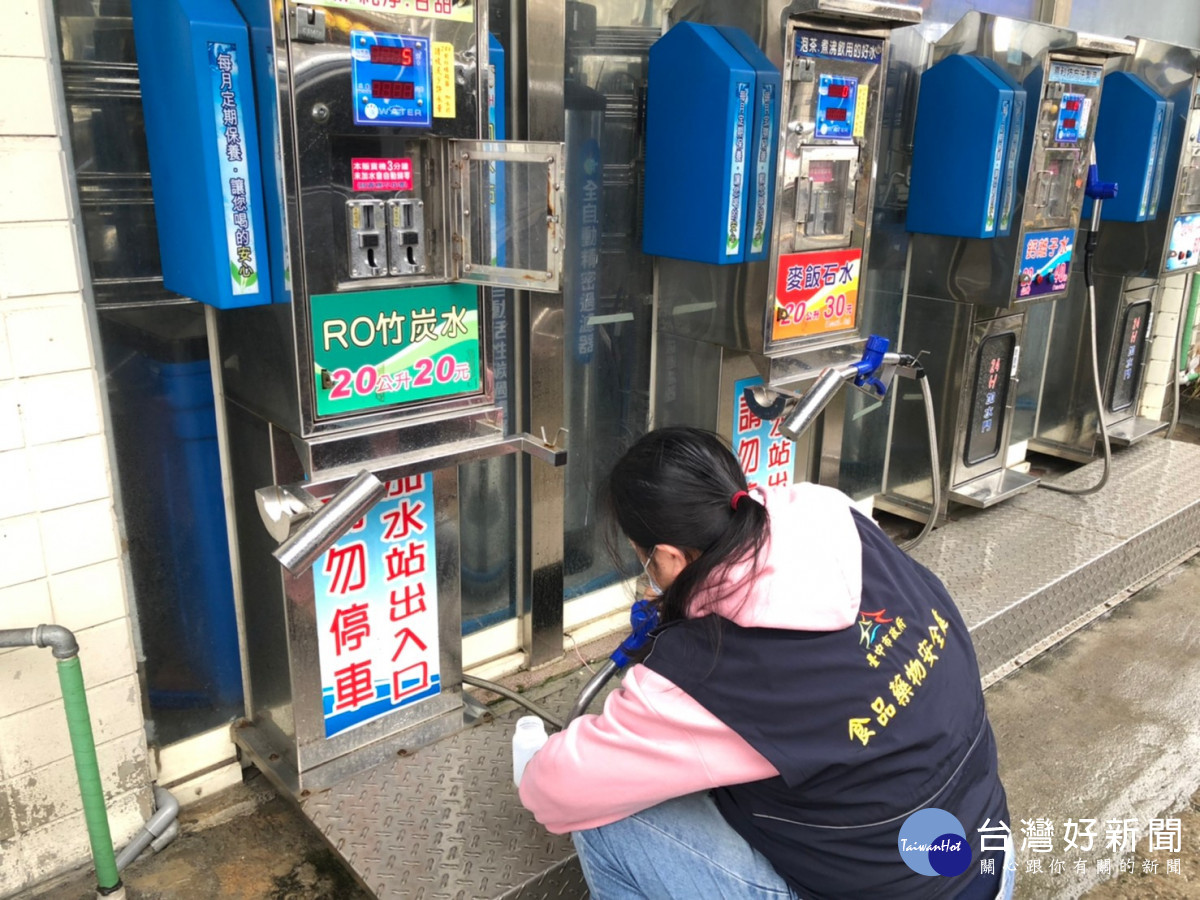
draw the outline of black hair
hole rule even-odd
[[[691,555],[696,554],[660,598],[660,621],[665,623],[687,617],[699,589],[704,585],[714,592],[713,599],[721,598],[720,581],[728,567],[748,559],[750,564],[747,580],[756,575],[760,552],[769,535],[769,522],[766,507],[749,497],[741,497],[735,509],[731,502],[735,492],[748,490],[746,479],[727,442],[712,432],[690,427],[669,427],[650,432],[638,440],[616,463],[608,480],[606,497],[611,523],[648,554],[655,545],[671,545]]]

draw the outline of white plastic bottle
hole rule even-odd
[[[513,753],[513,783],[519,787],[526,765],[535,753],[545,744],[548,739],[543,720],[537,716],[525,716],[518,719],[512,741]]]

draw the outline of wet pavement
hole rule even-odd
[[[1189,798],[1200,786],[1200,706],[1188,699],[1200,695],[1200,622],[1200,556],[1186,563],[988,691],[986,698],[996,735],[1018,853],[1018,898],[1075,898],[1125,868],[1137,866],[1139,874],[1086,895],[1090,898],[1200,896],[1200,817],[1189,811]],[[1108,842],[1109,822],[1120,820],[1121,844],[1125,844],[1125,820],[1136,820],[1136,849],[1147,848],[1150,818],[1165,819],[1157,839],[1170,838],[1165,818],[1180,817],[1180,852],[1157,855],[1162,894],[1153,891],[1133,853],[1117,852]],[[1068,828],[1071,819],[1080,833],[1090,830],[1084,819],[1094,819],[1092,847]],[[1179,860],[1180,873],[1167,873],[1169,859]],[[1067,849],[1069,837],[1080,849]]]

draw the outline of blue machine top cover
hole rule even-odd
[[[271,277],[260,161],[251,45],[247,26],[231,0],[133,0],[132,11],[164,283],[169,289],[222,309],[271,303]]]
[[[1113,71],[1104,79],[1094,141],[1100,179],[1117,182],[1119,189],[1116,197],[1103,201],[1102,220],[1138,222],[1156,218],[1168,147],[1171,140],[1181,138],[1180,134],[1171,135],[1173,102],[1163,98],[1139,77],[1129,72]],[[1091,222],[1092,200],[1088,197],[1085,201],[1082,216],[1085,223]]]
[[[1001,227],[1012,201],[1016,161],[1025,93],[1004,71],[972,56],[958,54],[947,57],[922,74],[914,136],[914,148],[907,225],[908,231],[974,238],[994,237],[1008,229]]]
[[[645,253],[712,263],[741,263],[747,251],[747,183],[757,177],[754,157],[757,72],[714,27],[683,22],[675,26],[650,49],[643,246]],[[767,181],[773,183],[773,171]]]

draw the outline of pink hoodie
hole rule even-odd
[[[635,664],[608,698],[601,714],[580,716],[564,731],[553,735],[527,766],[518,792],[524,805],[553,834],[583,830],[611,823],[671,798],[721,786],[763,780],[779,772],[749,744],[668,679]],[[750,495],[769,508],[772,535],[756,580],[740,579],[737,566],[728,579],[739,588],[714,602],[699,597],[693,608],[698,615],[712,611],[742,626],[807,631],[836,631],[850,626],[857,618],[861,596],[861,546],[848,497],[835,490],[807,483],[780,489],[755,489]]]

